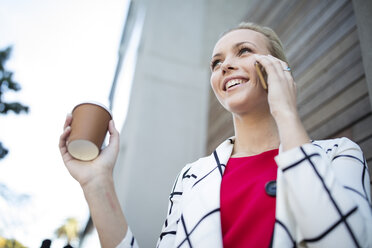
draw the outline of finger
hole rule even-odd
[[[275,60],[277,60],[281,64],[283,71],[282,69],[283,73],[282,76],[286,79],[290,86],[296,87],[291,70],[291,69],[287,63],[272,56],[272,55],[268,55]]]
[[[64,131],[61,135],[59,141],[59,147],[61,151],[62,154],[62,149],[64,154],[67,150],[66,145],[67,139],[70,134],[71,130],[71,127],[69,126],[67,126]]]
[[[292,87],[296,89],[296,84],[290,71],[284,71],[284,75],[290,87]]]
[[[106,162],[109,161],[111,161],[113,165],[114,164],[117,158],[118,153],[120,144],[120,140],[119,133],[116,129],[113,121],[112,120],[109,122],[109,126],[108,128],[110,136],[109,139],[109,144],[102,150],[101,155],[97,158],[106,158]]]
[[[290,79],[287,76],[288,72],[287,74],[288,70],[287,71],[288,66],[287,63],[271,55],[268,55],[268,59],[272,62],[278,75],[284,79]]]
[[[279,67],[277,63],[273,58],[266,55],[256,55],[256,59],[264,68],[268,76],[270,75],[272,76],[277,75],[281,75],[282,71]]]
[[[292,75],[291,70],[287,63],[277,58],[272,56],[273,55],[268,55],[269,59],[273,61],[274,65],[276,68],[276,70],[281,81],[283,81],[287,82],[287,85],[291,87],[296,88],[296,86]]]
[[[67,129],[65,128],[70,125],[72,121],[72,116],[69,112],[66,116],[66,117],[63,129],[63,130]]]
[[[67,146],[67,140],[71,132],[71,127],[69,126],[68,125],[62,134],[61,134],[59,142],[59,147],[60,153],[64,162],[67,167],[70,160],[74,160],[74,159],[70,154],[68,151]]]
[[[113,120],[110,120],[109,125],[109,130],[108,128],[110,135],[109,142],[109,146],[113,146],[117,149],[118,149],[120,141],[120,136],[118,130],[116,128]]]
[[[291,81],[295,82],[294,81],[291,69],[285,62],[283,65],[284,66],[283,68],[284,74],[287,80]]]
[[[113,151],[115,155],[119,149],[120,139],[118,130],[116,130],[114,122],[111,120],[109,123],[108,130],[110,135],[109,139],[109,143],[103,150],[104,153],[109,152],[109,153]]]
[[[291,73],[291,69],[287,63],[286,62],[279,59],[271,55],[268,55],[268,57],[274,61],[278,62],[278,66],[279,64],[284,72],[289,72],[290,75]],[[287,73],[283,74],[285,75],[289,74]]]

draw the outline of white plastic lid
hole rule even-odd
[[[79,106],[85,104],[91,104],[99,106],[106,110],[110,115],[112,120],[113,116],[111,110],[103,104],[99,102],[95,101],[84,101],[82,102],[81,102],[75,105],[72,111],[70,112],[72,112]]]

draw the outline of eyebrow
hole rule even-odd
[[[252,45],[256,48],[257,48],[255,44],[251,42],[247,41],[242,41],[244,42],[239,42],[234,45],[233,48],[239,47],[241,45],[245,43],[248,43]],[[218,53],[214,55],[213,54],[212,58],[222,55],[222,53]]]

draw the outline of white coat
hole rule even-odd
[[[278,167],[277,180],[276,217],[272,247],[372,247],[372,212],[370,190],[370,183],[367,165],[361,150],[358,145],[346,138],[317,141],[283,152],[279,150],[279,155],[275,157]],[[225,141],[209,156],[187,165],[182,170],[177,178],[169,198],[169,205],[166,219],[157,246],[161,248],[182,247],[223,248],[220,215],[220,185],[224,170],[232,152],[234,138]],[[129,228],[127,234],[123,241],[119,244],[117,248],[132,247],[138,246]]]

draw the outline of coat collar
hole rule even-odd
[[[191,170],[197,175],[196,181],[191,188],[189,194],[184,195],[181,220],[184,222],[182,224],[185,232],[177,241],[176,243],[180,244],[185,241],[185,235],[188,240],[196,246],[201,247],[222,247],[222,241],[220,209],[220,189],[222,177],[227,163],[231,155],[233,149],[234,139],[230,138],[219,145],[213,153],[209,156],[201,159],[194,163]],[[193,233],[189,233],[191,229]]]

